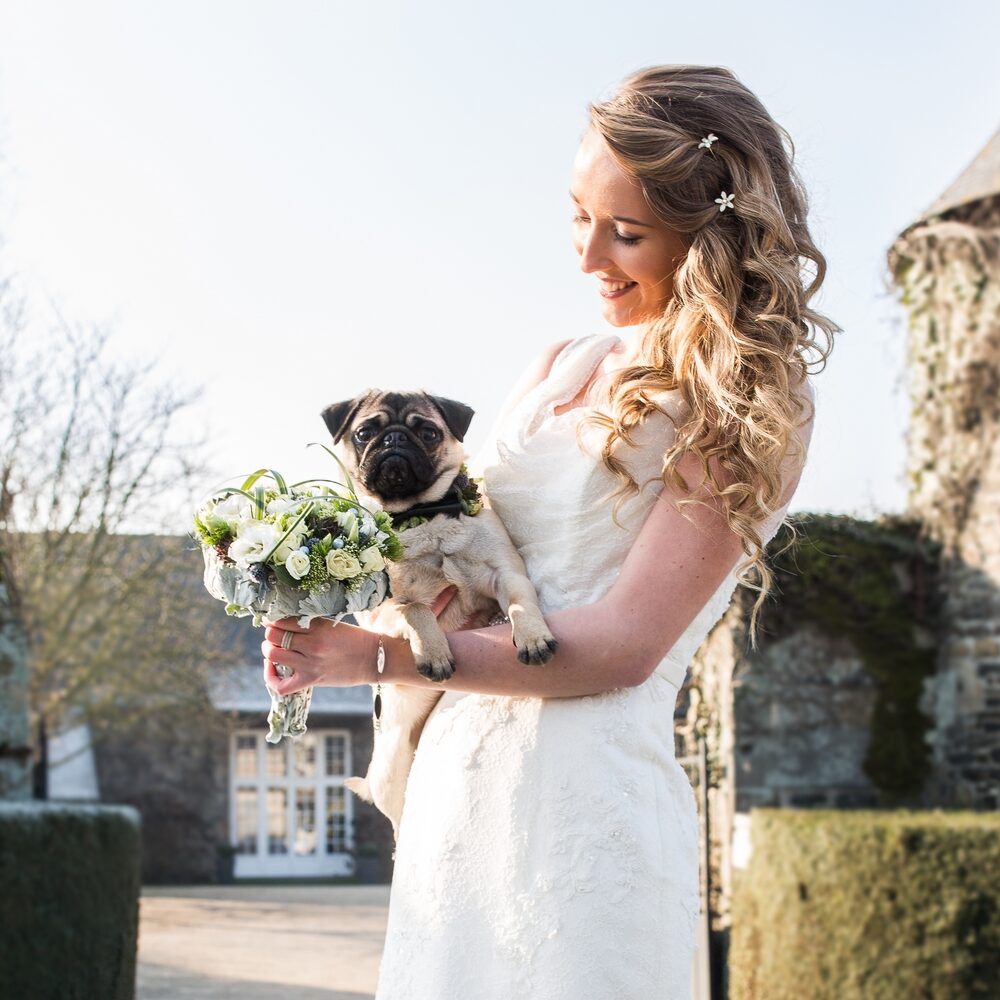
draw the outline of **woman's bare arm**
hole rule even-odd
[[[717,501],[688,506],[683,516],[674,505],[675,494],[664,487],[631,548],[618,577],[604,598],[591,605],[547,613],[546,620],[560,645],[556,656],[545,665],[524,665],[517,658],[509,624],[448,634],[456,664],[456,672],[447,682],[428,681],[417,672],[406,640],[383,638],[387,664],[381,681],[487,694],[545,697],[580,696],[644,682],[744,554],[740,537],[730,528]],[[359,628],[322,622],[293,639],[293,651],[280,650],[281,629],[268,629],[262,649],[267,660],[265,677],[281,694],[314,684],[347,685],[374,682],[378,636]],[[688,483],[698,483],[702,472],[696,458],[683,458],[679,470]],[[802,467],[788,467],[783,505],[795,490]],[[283,681],[273,672],[272,662],[286,663],[297,671],[293,677]],[[290,619],[281,628],[300,631]]]

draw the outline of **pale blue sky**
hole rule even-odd
[[[589,100],[603,97],[626,72],[655,63],[714,63],[732,68],[791,133],[813,202],[812,229],[831,266],[819,306],[845,327],[826,372],[817,377],[819,415],[809,464],[793,508],[870,514],[902,508],[905,418],[903,318],[885,284],[884,255],[894,236],[962,170],[1000,123],[1000,5],[993,2],[882,4],[731,3],[459,2],[69,2],[0,0],[0,220],[6,269],[17,270],[34,294],[37,314],[51,297],[72,320],[113,324],[116,352],[157,357],[164,376],[204,385],[204,398],[189,418],[212,433],[212,483],[268,464],[296,476],[327,472],[304,444],[323,436],[319,410],[372,384],[428,390],[463,400],[478,409],[468,444],[475,451],[516,375],[546,342],[603,331],[594,279],[580,273],[570,242],[569,170]]]

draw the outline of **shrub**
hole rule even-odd
[[[2,996],[38,1000],[131,1000],[134,996],[138,923],[139,875],[139,825],[136,811],[121,807],[21,803],[0,805],[0,979]]]
[[[752,853],[749,866],[734,886],[730,959],[730,995],[736,1000],[899,1000],[975,1000],[1000,996],[1000,813],[755,810],[752,815]]]

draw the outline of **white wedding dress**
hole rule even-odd
[[[673,715],[676,697],[693,654],[730,603],[736,580],[731,573],[645,683],[593,696],[544,699],[445,693],[425,725],[410,773],[401,823],[376,1000],[680,1000],[689,997],[698,906],[698,822],[692,787],[674,755]],[[662,485],[658,470],[674,429],[666,415],[654,412],[636,435],[638,448],[621,450],[642,490],[621,508],[618,528],[602,498],[617,481],[599,459],[600,428],[586,429],[586,453],[577,447],[575,433],[583,407],[555,414],[553,409],[574,399],[619,339],[613,335],[574,340],[559,354],[548,377],[513,410],[472,467],[522,555],[544,612],[594,603],[610,588]],[[763,527],[764,538],[772,536],[786,512],[782,509]],[[667,411],[680,404],[677,394],[665,393],[656,400]]]

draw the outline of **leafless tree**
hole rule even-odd
[[[179,439],[177,418],[195,397],[157,379],[152,366],[114,361],[105,332],[77,330],[56,314],[53,332],[38,338],[28,329],[23,300],[8,283],[0,285],[0,544],[6,563],[6,577],[16,592],[28,643],[30,706],[35,725],[50,732],[86,720],[94,737],[135,723],[166,705],[184,705],[210,719],[206,665],[221,654],[220,612],[201,596],[198,569],[200,559],[189,539],[162,532],[168,526],[176,533],[179,510],[190,510],[203,479],[197,462],[198,444]]]

